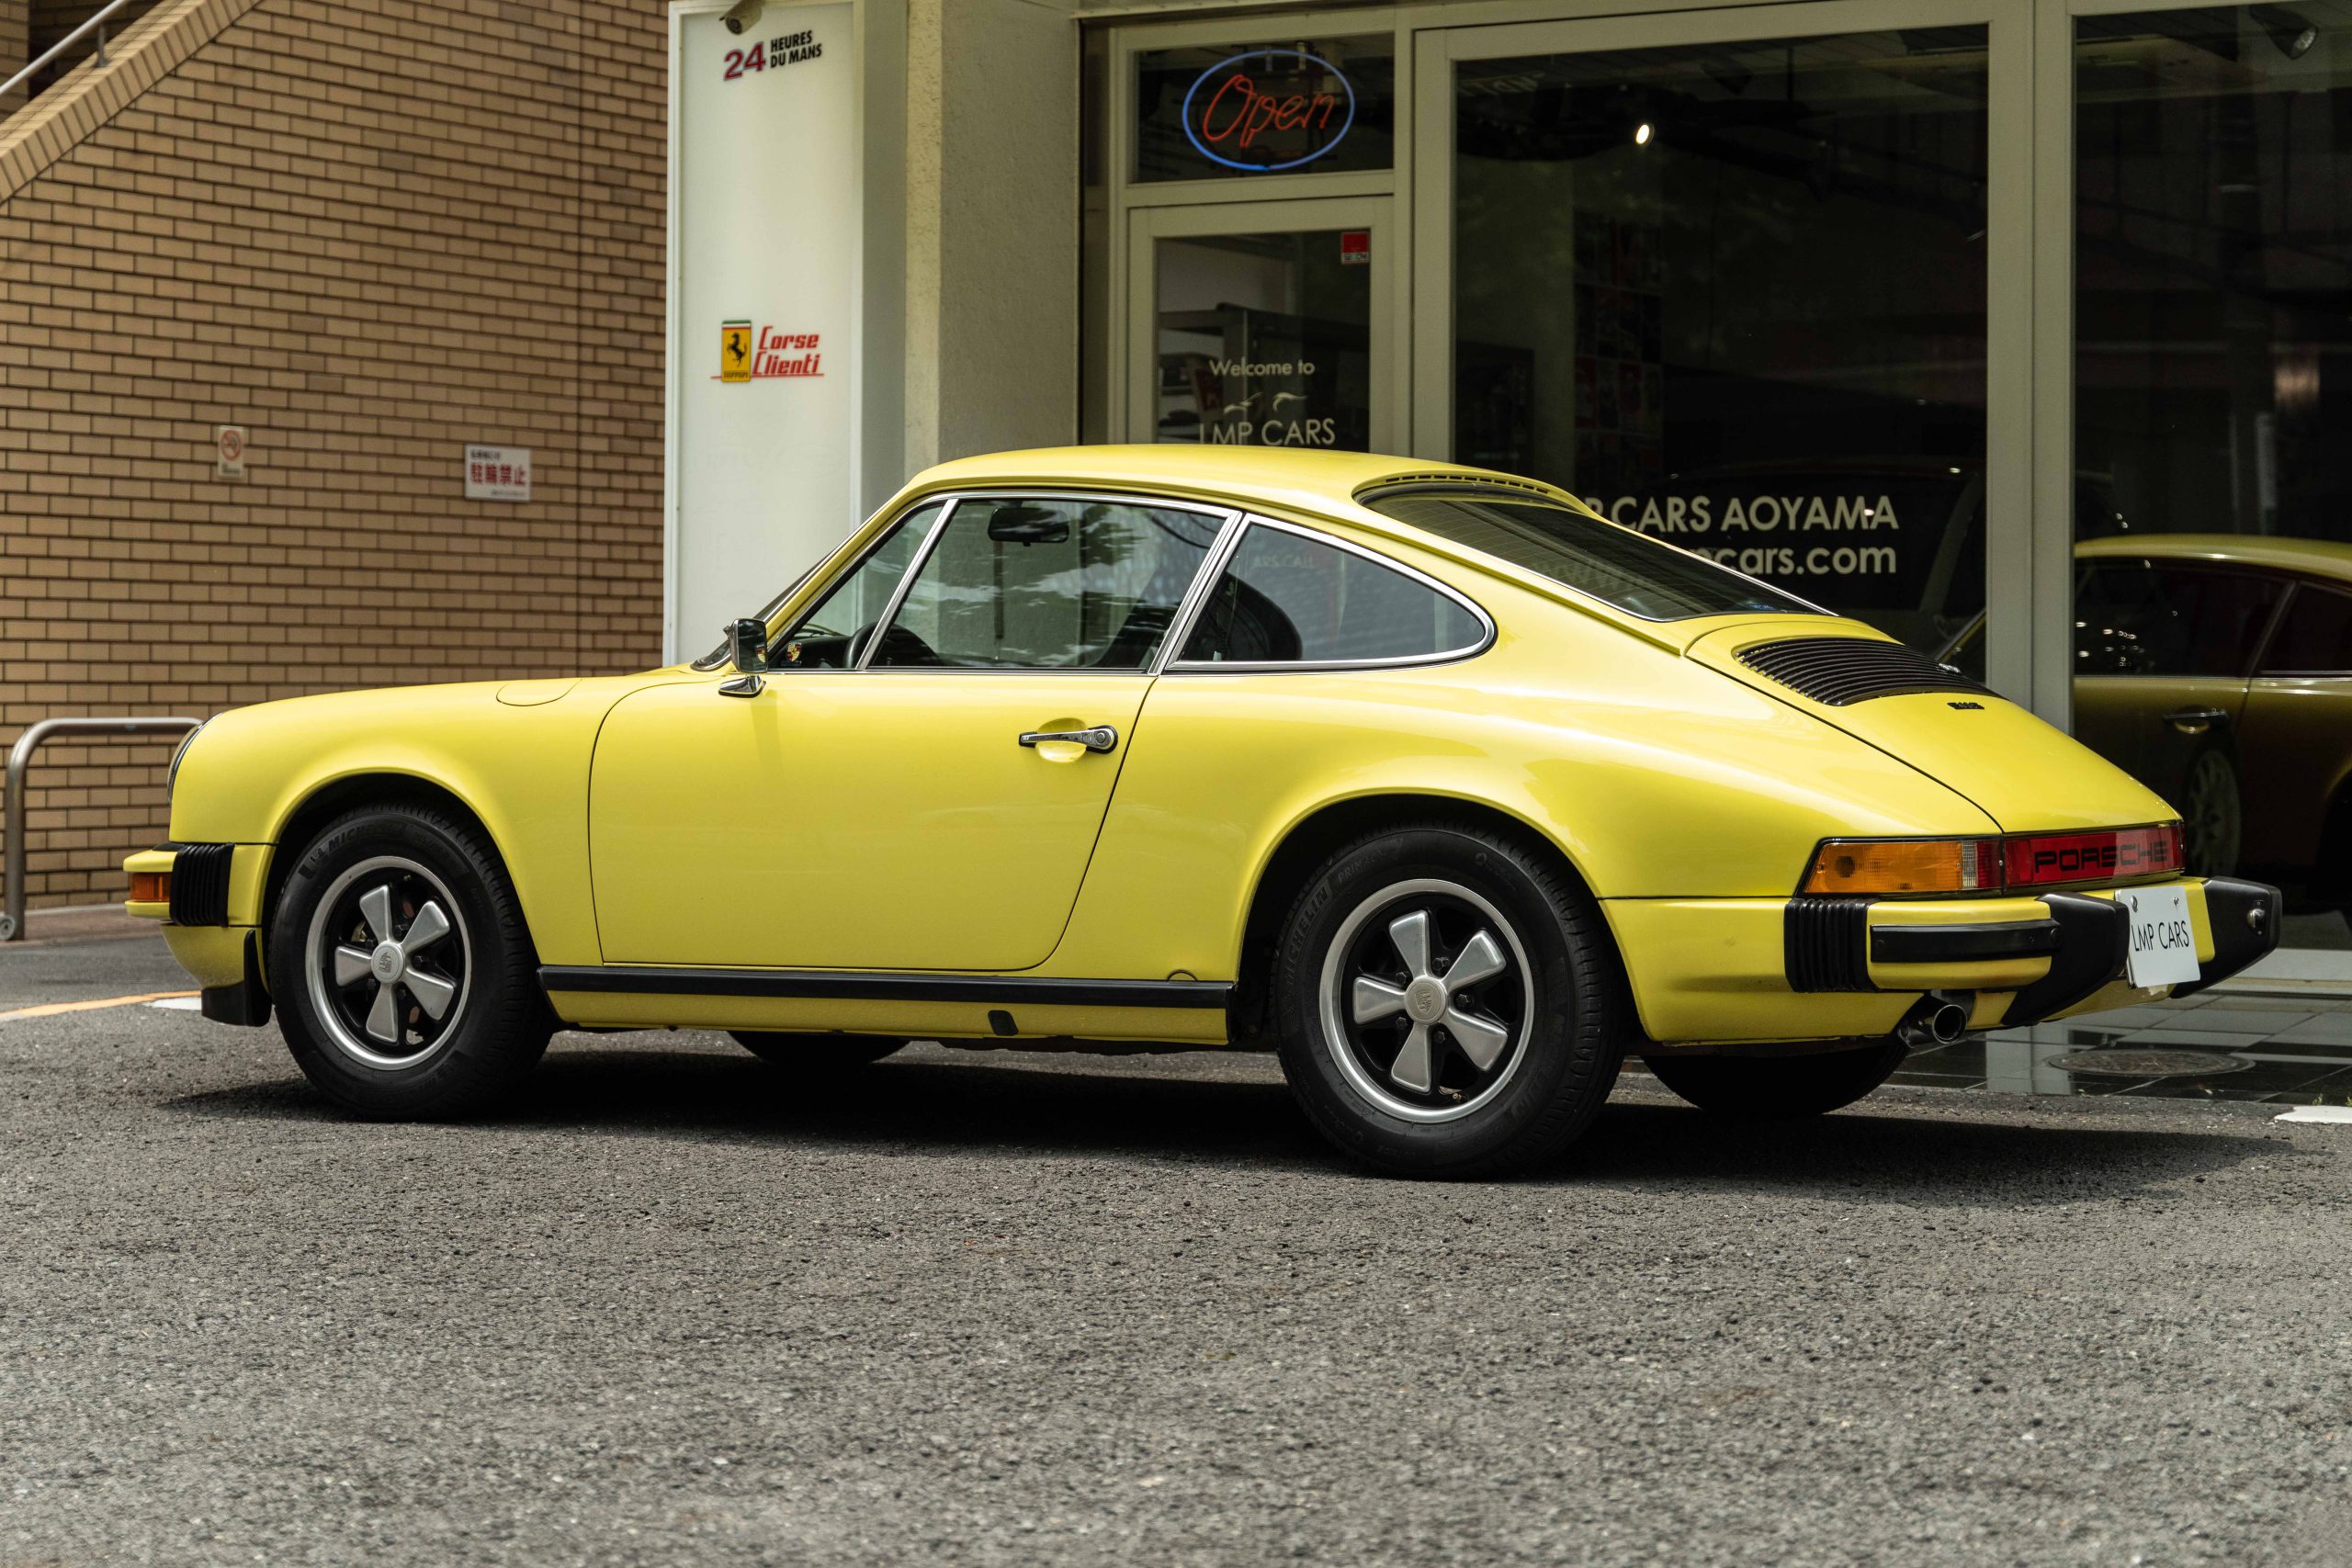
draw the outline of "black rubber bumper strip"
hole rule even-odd
[[[545,966],[539,971],[542,987],[549,992],[642,994],[945,1002],[1221,1010],[1233,990],[1229,983],[1038,978],[964,974],[774,970],[609,964],[595,966]]]
[[[2209,927],[2215,950],[2214,959],[2201,965],[2199,980],[2174,987],[2175,998],[2193,994],[2234,975],[2277,949],[2279,942],[2283,900],[2279,888],[2249,881],[2219,877],[2206,880],[2204,893]]]
[[[2051,893],[2040,897],[2057,932],[2046,976],[2018,990],[2003,1016],[2003,1026],[2016,1027],[2041,1021],[2090,997],[2122,973],[2128,952],[2130,931],[2128,911],[2118,901],[2078,894]]]
[[[2057,920],[2042,919],[1973,924],[1881,926],[1871,931],[1870,957],[1875,963],[1909,964],[1962,964],[2050,953],[2057,950],[2061,934]]]

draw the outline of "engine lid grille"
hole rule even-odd
[[[1761,643],[1739,649],[1735,655],[1739,662],[1770,679],[1825,705],[1841,706],[1888,695],[1951,692],[1989,696],[1989,689],[1906,645],[1852,637],[1807,637]]]

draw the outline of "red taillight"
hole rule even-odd
[[[2181,827],[2177,823],[2089,832],[2015,835],[2005,839],[1935,840],[1828,840],[1820,844],[1799,890],[1805,895],[1889,896],[1986,892],[2078,883],[2129,880],[2178,873],[2184,864]]]
[[[2180,824],[2168,823],[2147,827],[2102,831],[2013,836],[2006,841],[2007,883],[2013,887],[2143,877],[2179,872],[2184,861]]]

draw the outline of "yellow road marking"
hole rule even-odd
[[[44,1004],[0,1013],[0,1021],[45,1017],[86,1010],[101,1010],[139,1004],[171,998],[195,997],[199,993],[190,990],[141,994],[107,998]]]

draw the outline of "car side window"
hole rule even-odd
[[[2261,673],[2273,675],[2352,674],[2352,595],[2303,583],[2298,587],[2280,626],[2261,660]]]
[[[1179,658],[1187,664],[1339,663],[1436,658],[1472,651],[1485,640],[1485,626],[1464,604],[1366,556],[1289,530],[1250,525],[1205,603]]]
[[[2244,676],[2283,591],[2283,582],[2269,578],[2132,560],[2101,561],[2086,570],[2076,596],[2076,670],[2079,674],[2188,675]]]
[[[1114,502],[1048,497],[969,497],[959,500],[868,664],[868,668],[1141,671],[1152,665],[1177,611],[1221,529],[1221,517],[1187,510]]]
[[[2167,579],[2175,601],[2183,606],[2188,617],[2187,674],[2240,677],[2246,675],[2285,588],[2283,580],[2243,573],[2159,568],[2159,574]]]
[[[770,665],[780,671],[799,669],[840,670],[853,666],[867,635],[888,607],[888,601],[944,504],[933,502],[908,513],[784,636],[775,648]]]

